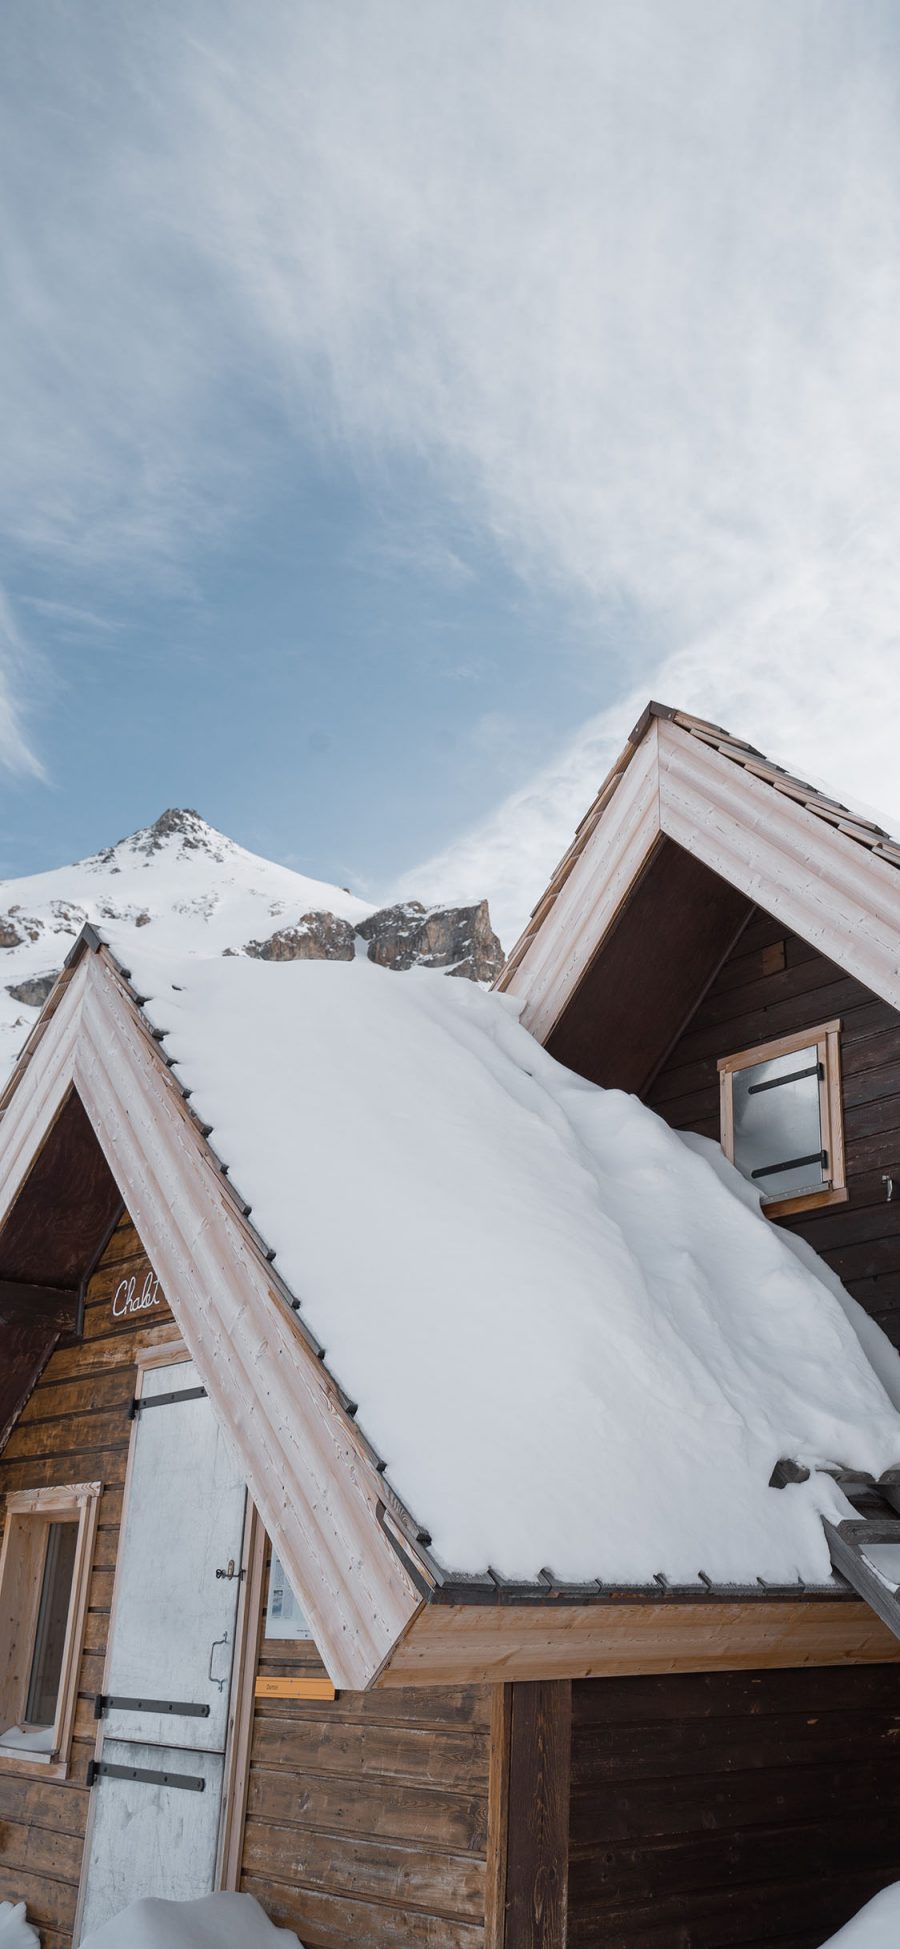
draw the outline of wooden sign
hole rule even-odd
[[[257,1676],[255,1684],[255,1697],[262,1698],[332,1700],[336,1697],[336,1690],[329,1679],[311,1676],[301,1677]]]

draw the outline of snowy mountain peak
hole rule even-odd
[[[73,943],[88,921],[129,961],[131,930],[141,929],[140,941],[164,955],[197,956],[245,955],[266,960],[305,958],[354,959],[358,938],[371,959],[398,969],[416,965],[441,968],[473,980],[489,981],[501,965],[502,950],[491,929],[486,903],[463,909],[429,909],[414,902],[378,911],[343,888],[316,880],[253,853],[213,828],[191,807],[168,807],[153,822],[84,860],[34,876],[0,882],[0,1081],[16,1057]]]
[[[235,843],[207,823],[195,809],[171,807],[163,811],[151,825],[141,828],[94,856],[97,866],[120,870],[122,857],[136,859],[142,857],[147,864],[157,855],[165,851],[176,856],[189,852],[199,852],[219,862],[240,850]]]
[[[164,953],[214,956],[242,950],[248,941],[266,937],[311,912],[330,912],[355,928],[372,912],[371,905],[340,889],[253,854],[206,823],[193,808],[169,807],[151,823],[86,859],[34,876],[0,882],[0,1076],[10,1065],[70,948],[87,921],[121,944],[132,928],[147,929],[143,938]]]

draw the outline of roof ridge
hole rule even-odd
[[[495,986],[505,988],[540,930],[654,720],[668,721],[777,791],[796,800],[809,812],[893,866],[900,868],[900,836],[891,834],[888,829],[772,760],[756,746],[739,739],[721,725],[651,698],[630,732],[624,748],[607,774],[575,830],[571,843],[557,863],[518,940],[514,943]]]

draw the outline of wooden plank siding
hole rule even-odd
[[[134,1277],[140,1289],[151,1267],[128,1216],[119,1223],[87,1288],[83,1341],[52,1354],[0,1457],[0,1512],[10,1490],[97,1480],[103,1483],[82,1653],[69,1777],[65,1781],[42,1778],[40,1765],[0,1770],[0,1899],[27,1901],[29,1918],[41,1931],[44,1949],[65,1949],[71,1940],[88,1809],[86,1769],[95,1747],[94,1697],[101,1687],[131,1422],[129,1413],[136,1386],[135,1348],[172,1329],[172,1316],[164,1297],[151,1310],[118,1320],[112,1316],[112,1299],[122,1280]]]
[[[386,1692],[339,1692],[334,1701],[255,1698],[240,1887],[255,1895],[274,1921],[295,1930],[307,1949],[466,1949],[484,1949],[487,1886],[488,1803],[492,1702],[490,1686],[468,1686]],[[325,1675],[314,1648],[263,1640],[258,1663],[259,1676]]]
[[[900,1347],[900,1013],[759,908],[695,1010],[646,1093],[646,1101],[671,1124],[719,1139],[718,1058],[778,1036],[810,1028],[834,1016],[840,1017],[843,1114],[849,1200],[844,1206],[779,1220],[810,1242],[895,1343]],[[883,1174],[895,1175],[894,1198],[888,1202]]]
[[[516,1684],[511,1687],[507,1857],[504,1949],[567,1949],[567,1919],[570,1784],[571,1684],[567,1680]]]
[[[900,1676],[892,1666],[853,1669],[589,1680],[573,1682],[568,1949],[786,1949],[816,1949],[880,1888],[900,1877]]]

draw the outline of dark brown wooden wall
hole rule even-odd
[[[571,1751],[571,1681],[515,1682],[509,1688],[509,1744],[503,1949],[565,1949],[567,1938],[568,1870]]]
[[[112,1296],[121,1280],[134,1274],[140,1287],[150,1267],[130,1220],[123,1217],[87,1290],[83,1342],[53,1354],[0,1456],[0,1503],[11,1490],[98,1480],[103,1482],[69,1779],[65,1782],[42,1781],[36,1765],[17,1773],[0,1769],[0,1899],[27,1901],[29,1918],[40,1928],[43,1949],[69,1949],[76,1902],[88,1805],[86,1769],[95,1747],[94,1697],[101,1685],[131,1422],[128,1414],[135,1389],[134,1348],[173,1318],[165,1301],[147,1313],[116,1322],[111,1313]]]
[[[895,1667],[875,1667],[575,1681],[573,1685],[568,1949],[802,1949],[816,1949],[880,1888],[900,1877],[900,1675]]]
[[[767,914],[757,910],[648,1091],[647,1100],[670,1124],[719,1138],[718,1058],[769,1039],[840,1017],[845,1134],[850,1197],[849,1204],[783,1221],[810,1242],[900,1347],[900,1014]],[[881,1174],[895,1172],[895,1199],[888,1203]]]
[[[480,1949],[484,1942],[491,1702],[489,1686],[339,1695],[333,1702],[256,1700],[241,1885],[254,1894],[274,1921],[295,1930],[307,1949]],[[258,1668],[268,1674],[324,1673],[313,1649],[264,1642]]]

